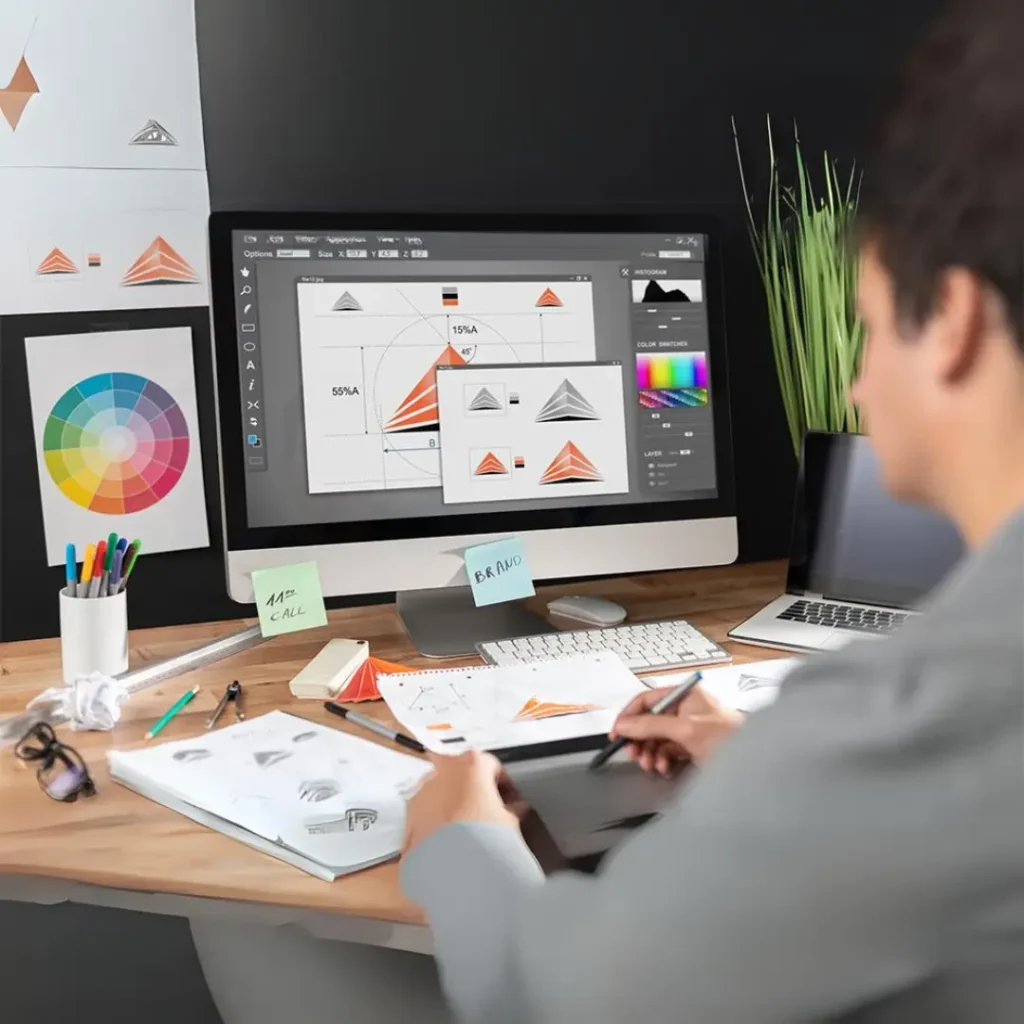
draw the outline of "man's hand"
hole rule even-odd
[[[698,685],[675,710],[662,715],[653,715],[648,712],[663,697],[672,691],[673,687],[647,691],[637,696],[620,714],[611,731],[611,738],[625,737],[632,741],[626,749],[629,757],[637,762],[646,771],[671,778],[688,760],[703,762],[719,743],[739,728],[745,718],[741,713],[724,707]]]
[[[434,772],[408,801],[404,852],[408,853],[434,832],[450,823],[463,822],[496,824],[519,830],[518,817],[506,806],[499,788],[502,772],[501,764],[490,754],[471,751],[456,757],[431,756]]]

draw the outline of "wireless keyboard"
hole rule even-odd
[[[476,649],[487,662],[497,665],[512,665],[568,657],[576,654],[608,650],[618,654],[629,668],[637,673],[650,672],[728,662],[732,658],[728,652],[684,620],[666,621],[556,632],[537,636],[515,638],[478,644]]]

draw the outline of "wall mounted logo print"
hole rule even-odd
[[[79,272],[79,269],[71,259],[56,246],[46,256],[36,269],[36,273],[40,275],[74,274]]]
[[[127,270],[121,282],[122,285],[129,286],[153,284],[199,283],[199,277],[188,262],[160,235],[155,239]]]
[[[178,146],[177,140],[156,120],[150,119],[130,140],[130,145],[153,146]]]

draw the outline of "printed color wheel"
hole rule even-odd
[[[121,514],[139,512],[161,501],[177,484],[188,460],[190,441],[185,417],[175,400],[160,386],[142,376],[124,373],[106,373],[89,377],[68,390],[53,407],[44,427],[43,445],[45,461],[52,479],[65,496],[75,503],[96,513]]]

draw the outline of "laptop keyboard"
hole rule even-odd
[[[886,635],[904,623],[908,616],[904,613],[822,601],[798,600],[776,617],[782,620],[806,623],[832,628]]]

